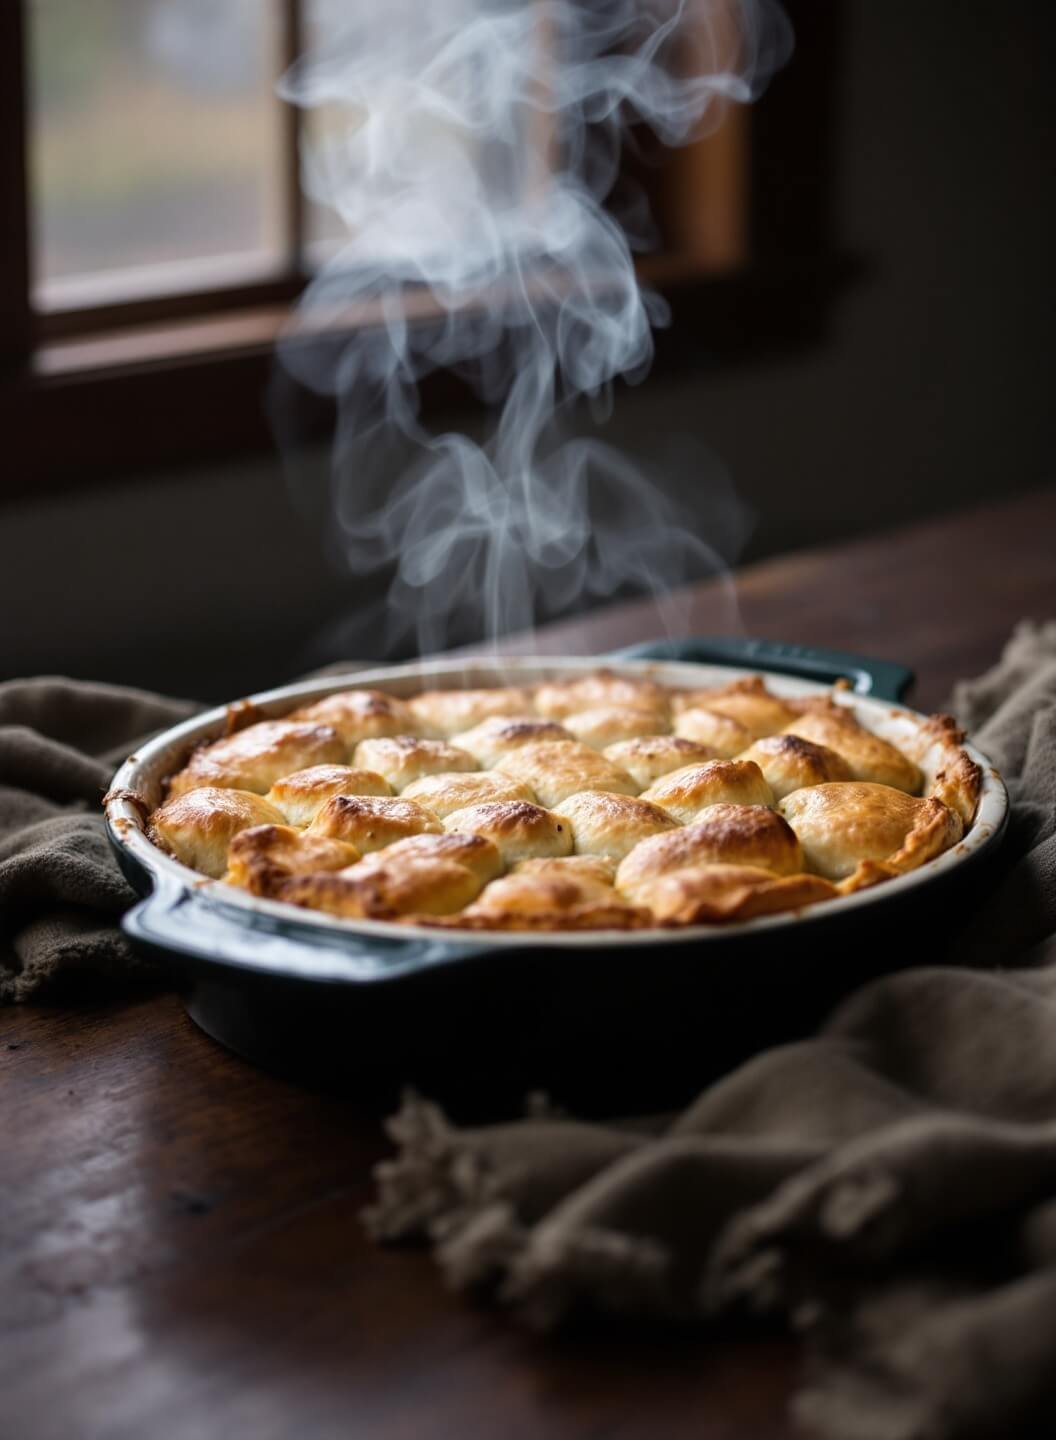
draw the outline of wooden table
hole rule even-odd
[[[379,1440],[689,1437],[706,1440],[778,1440],[791,1434],[784,1413],[798,1357],[787,1341],[726,1343],[623,1337],[542,1340],[446,1294],[422,1253],[375,1249],[364,1240],[356,1215],[370,1193],[369,1166],[385,1151],[376,1107],[311,1091],[257,1072],[197,1033],[172,995],[160,997],[63,1013],[29,1008],[0,1016],[0,1435],[15,1440],[96,1440],[360,1437]],[[741,616],[747,633],[856,650],[905,661],[918,669],[918,704],[939,705],[955,677],[988,666],[1016,618],[1056,614],[1056,490],[901,532],[757,565],[737,577]],[[650,637],[656,621],[646,608],[628,605],[549,631],[546,648],[587,653]],[[719,630],[730,611],[717,586],[693,591],[684,623],[699,634]]]

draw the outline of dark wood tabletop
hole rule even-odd
[[[368,1437],[372,1440],[477,1440],[692,1437],[696,1440],[778,1440],[793,1434],[785,1415],[798,1357],[789,1340],[731,1341],[614,1334],[541,1338],[446,1293],[427,1257],[419,1251],[373,1248],[356,1219],[370,1192],[370,1165],[386,1151],[376,1102],[321,1093],[254,1070],[197,1032],[172,994],[67,1011],[27,1007],[0,1014],[0,1434],[13,1440],[207,1440],[211,1437]],[[736,580],[739,622],[747,634],[837,647],[904,661],[919,673],[915,700],[923,709],[940,705],[955,678],[988,667],[1017,618],[1056,614],[1056,489],[898,532],[790,556],[745,569]],[[632,604],[549,630],[544,649],[586,654],[654,636],[656,612]],[[729,598],[719,585],[694,589],[681,613],[685,632],[716,633],[734,625]]]

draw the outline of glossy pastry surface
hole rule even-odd
[[[757,676],[710,688],[668,688],[644,673],[602,669],[537,685],[428,691],[405,699],[372,689],[346,689],[277,719],[257,719],[250,706],[232,707],[230,734],[196,748],[172,776],[147,830],[153,842],[199,874],[260,896],[349,918],[493,931],[619,930],[725,924],[816,905],[905,873],[950,849],[973,822],[982,779],[953,720],[937,715],[909,728],[899,746],[873,732],[846,694],[778,696]]]

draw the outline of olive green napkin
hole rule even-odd
[[[1004,868],[966,933],[950,916],[951,952],[982,968],[918,968],[874,982],[843,1003],[817,1038],[767,1051],[710,1087],[682,1114],[661,1120],[590,1125],[544,1113],[496,1127],[458,1130],[436,1106],[412,1095],[389,1125],[398,1155],[378,1168],[378,1197],[366,1220],[378,1239],[428,1238],[451,1285],[491,1297],[545,1328],[576,1312],[611,1311],[714,1326],[734,1315],[783,1320],[804,1335],[809,1359],[794,1411],[808,1432],[835,1440],[945,1440],[1056,1434],[1056,625],[1019,627],[996,671],[958,689],[953,704],[1010,782],[1015,810]]]

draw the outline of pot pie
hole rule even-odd
[[[465,930],[540,931],[717,925],[814,905],[908,872],[958,843],[974,817],[983,778],[950,717],[930,717],[901,748],[873,733],[839,692],[792,699],[771,693],[760,676],[714,688],[686,690],[604,670],[534,686],[424,692],[405,701],[375,690],[347,690],[303,707],[284,720],[258,719],[249,705],[231,707],[227,736],[197,748],[168,782],[166,797],[149,819],[152,842],[202,875],[268,898],[340,916]]]

